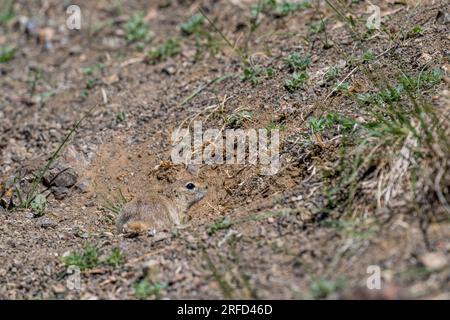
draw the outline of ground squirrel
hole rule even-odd
[[[201,200],[204,196],[206,192],[206,188],[200,187],[200,183],[189,181],[177,181],[169,186],[163,193],[148,193],[136,197],[131,201],[125,205],[118,217],[116,225],[119,232],[131,234],[136,234],[152,230],[160,231],[162,229],[167,229],[182,222],[182,217],[193,204]]]

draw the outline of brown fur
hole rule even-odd
[[[202,199],[206,193],[205,189],[200,187],[198,182],[186,181],[177,181],[169,186],[169,188],[162,193],[149,193],[138,196],[124,206],[123,210],[119,215],[116,223],[118,231],[133,234],[137,234],[154,229],[158,231],[168,229],[181,223],[183,216],[192,205]],[[191,190],[187,188],[188,183],[192,183],[196,186]]]

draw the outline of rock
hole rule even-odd
[[[156,260],[152,259],[147,261],[142,264],[142,269],[144,274],[148,274],[149,272],[158,268],[159,264],[160,263]]]
[[[102,79],[105,84],[110,85],[111,85],[118,82],[120,79],[118,75],[119,74],[113,74],[111,75],[106,77]]]
[[[441,252],[428,252],[419,257],[421,262],[427,269],[432,270],[438,270],[444,268],[447,264],[447,259],[446,255]]]
[[[185,237],[186,242],[187,240],[187,245],[189,249],[194,250],[196,250],[198,248],[197,241],[193,235],[189,234]]]
[[[40,220],[38,224],[39,224],[40,227],[45,228],[54,228],[57,224],[56,222],[48,218],[44,218]]]
[[[52,187],[51,190],[56,200],[61,200],[68,196],[70,192],[70,189],[66,187]]]
[[[61,294],[65,292],[66,290],[66,289],[63,285],[57,284],[59,285],[54,285],[53,284],[52,289],[55,294]]]
[[[436,22],[440,24],[446,24],[450,23],[450,14],[449,12],[439,11],[436,17]]]
[[[39,27],[39,24],[37,20],[35,19],[29,19],[26,17],[22,16],[19,20],[25,33],[29,36],[37,36],[37,31]]]
[[[95,295],[90,293],[86,293],[82,295],[81,300],[96,300],[100,299]]]
[[[105,231],[105,232],[102,233],[103,236],[109,238],[115,237],[114,236],[114,234],[110,232]]]
[[[169,239],[171,238],[171,234],[168,232],[160,231],[162,232],[157,232],[152,236],[154,241],[157,242]],[[150,233],[149,235],[151,236]]]
[[[79,45],[74,45],[69,48],[69,53],[70,55],[79,54],[83,51],[83,48]]]
[[[184,57],[191,60],[194,59],[197,52],[197,50],[193,47],[186,46],[182,51],[181,54]]]
[[[70,188],[70,187],[74,186],[78,178],[78,174],[71,168],[65,168],[58,166],[50,170],[44,177],[43,181],[45,186],[49,187],[53,186]]]
[[[76,186],[76,187],[81,193],[85,193],[89,192],[90,184],[88,180],[81,180]]]
[[[31,219],[35,217],[35,215],[33,211],[31,210],[26,210],[24,213],[24,217],[28,219]]]
[[[162,68],[162,72],[166,73],[168,75],[172,75],[176,73],[176,69],[174,65],[167,65]]]
[[[423,52],[419,58],[418,57],[418,62],[419,64],[424,66],[428,64],[429,62],[433,60],[433,57],[429,54],[425,52],[424,53]]]

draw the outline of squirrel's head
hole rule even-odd
[[[191,180],[182,180],[174,183],[170,186],[169,191],[171,197],[183,211],[189,209],[192,205],[201,200],[205,196],[207,187],[199,182]]]

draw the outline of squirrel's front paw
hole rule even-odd
[[[129,236],[137,236],[141,234],[143,234],[152,229],[151,226],[141,221],[131,221],[133,222],[129,222],[124,225],[122,230],[125,235]]]

